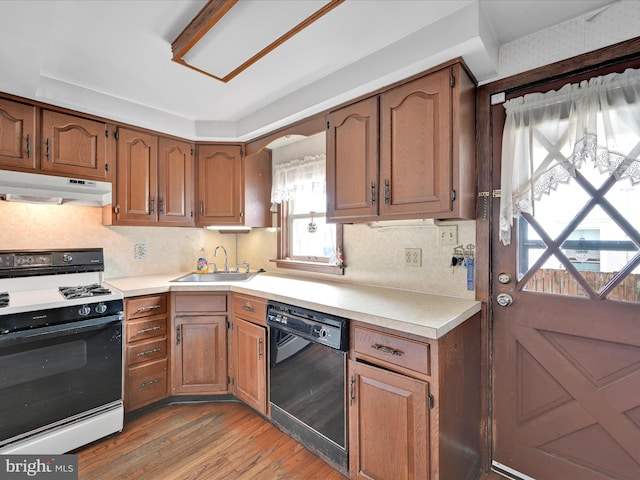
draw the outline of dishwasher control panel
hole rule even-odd
[[[344,351],[348,351],[348,323],[347,319],[295,306],[270,301],[267,305],[267,324],[311,341],[324,344],[330,347]]]

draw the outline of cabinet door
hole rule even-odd
[[[42,138],[40,167],[43,171],[83,178],[105,181],[111,179],[107,157],[107,125],[101,122],[46,110],[42,110]]]
[[[260,413],[266,415],[267,405],[267,396],[266,377],[267,373],[266,356],[266,329],[239,318],[234,318],[233,339],[234,389],[236,396]]]
[[[378,480],[393,479],[429,479],[429,445],[428,396],[428,383],[390,372],[366,364],[349,361],[351,395],[349,417],[350,479]]]
[[[34,170],[37,166],[35,149],[36,145],[35,131],[36,119],[36,107],[1,99],[0,100],[0,165],[4,167]]]
[[[211,225],[243,225],[243,200],[244,192],[243,188],[241,147],[236,145],[200,145],[198,149],[197,172],[197,199],[198,203],[197,222],[198,226]]]
[[[330,113],[327,118],[328,129],[327,146],[327,198],[328,204],[327,217],[328,221],[374,218],[378,212],[379,187],[378,182],[378,97],[372,97]]]
[[[451,69],[444,69],[382,93],[381,152],[381,174],[382,202],[380,206],[380,214],[387,217],[400,216],[431,216],[435,213],[452,211],[452,104]]]
[[[262,151],[244,158],[244,189],[245,193],[244,212],[244,225],[251,227],[272,227],[271,198],[272,177],[271,172],[271,150],[265,149]]]
[[[117,223],[138,225],[143,224],[156,223],[157,217],[157,137],[153,135],[119,127],[117,145],[117,207]]]
[[[181,226],[194,226],[194,215],[193,204],[194,200],[193,175],[194,170],[193,145],[187,142],[160,137],[158,147],[158,198],[157,202],[158,222],[162,224]]]
[[[227,391],[227,353],[226,316],[179,316],[175,318],[174,353],[173,390],[174,394],[204,393],[219,393]]]

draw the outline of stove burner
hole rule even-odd
[[[99,284],[91,284],[91,285],[71,287],[59,287],[59,292],[63,295],[65,299],[70,299],[103,295],[111,294],[111,291]]]
[[[9,304],[9,293],[7,292],[1,292],[0,295],[0,308],[5,307],[7,307]]]

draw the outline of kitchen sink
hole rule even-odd
[[[213,273],[207,273],[199,274],[194,272],[172,280],[169,282],[200,282],[198,283],[207,282],[241,281],[249,280],[254,277],[258,272],[248,272],[250,273],[242,272],[217,272]]]

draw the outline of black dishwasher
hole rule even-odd
[[[282,303],[270,301],[267,305],[267,323],[270,329],[270,401],[272,421],[280,428],[312,451],[326,460],[345,474],[348,469],[346,422],[346,354],[348,348],[348,321],[340,317]]]

